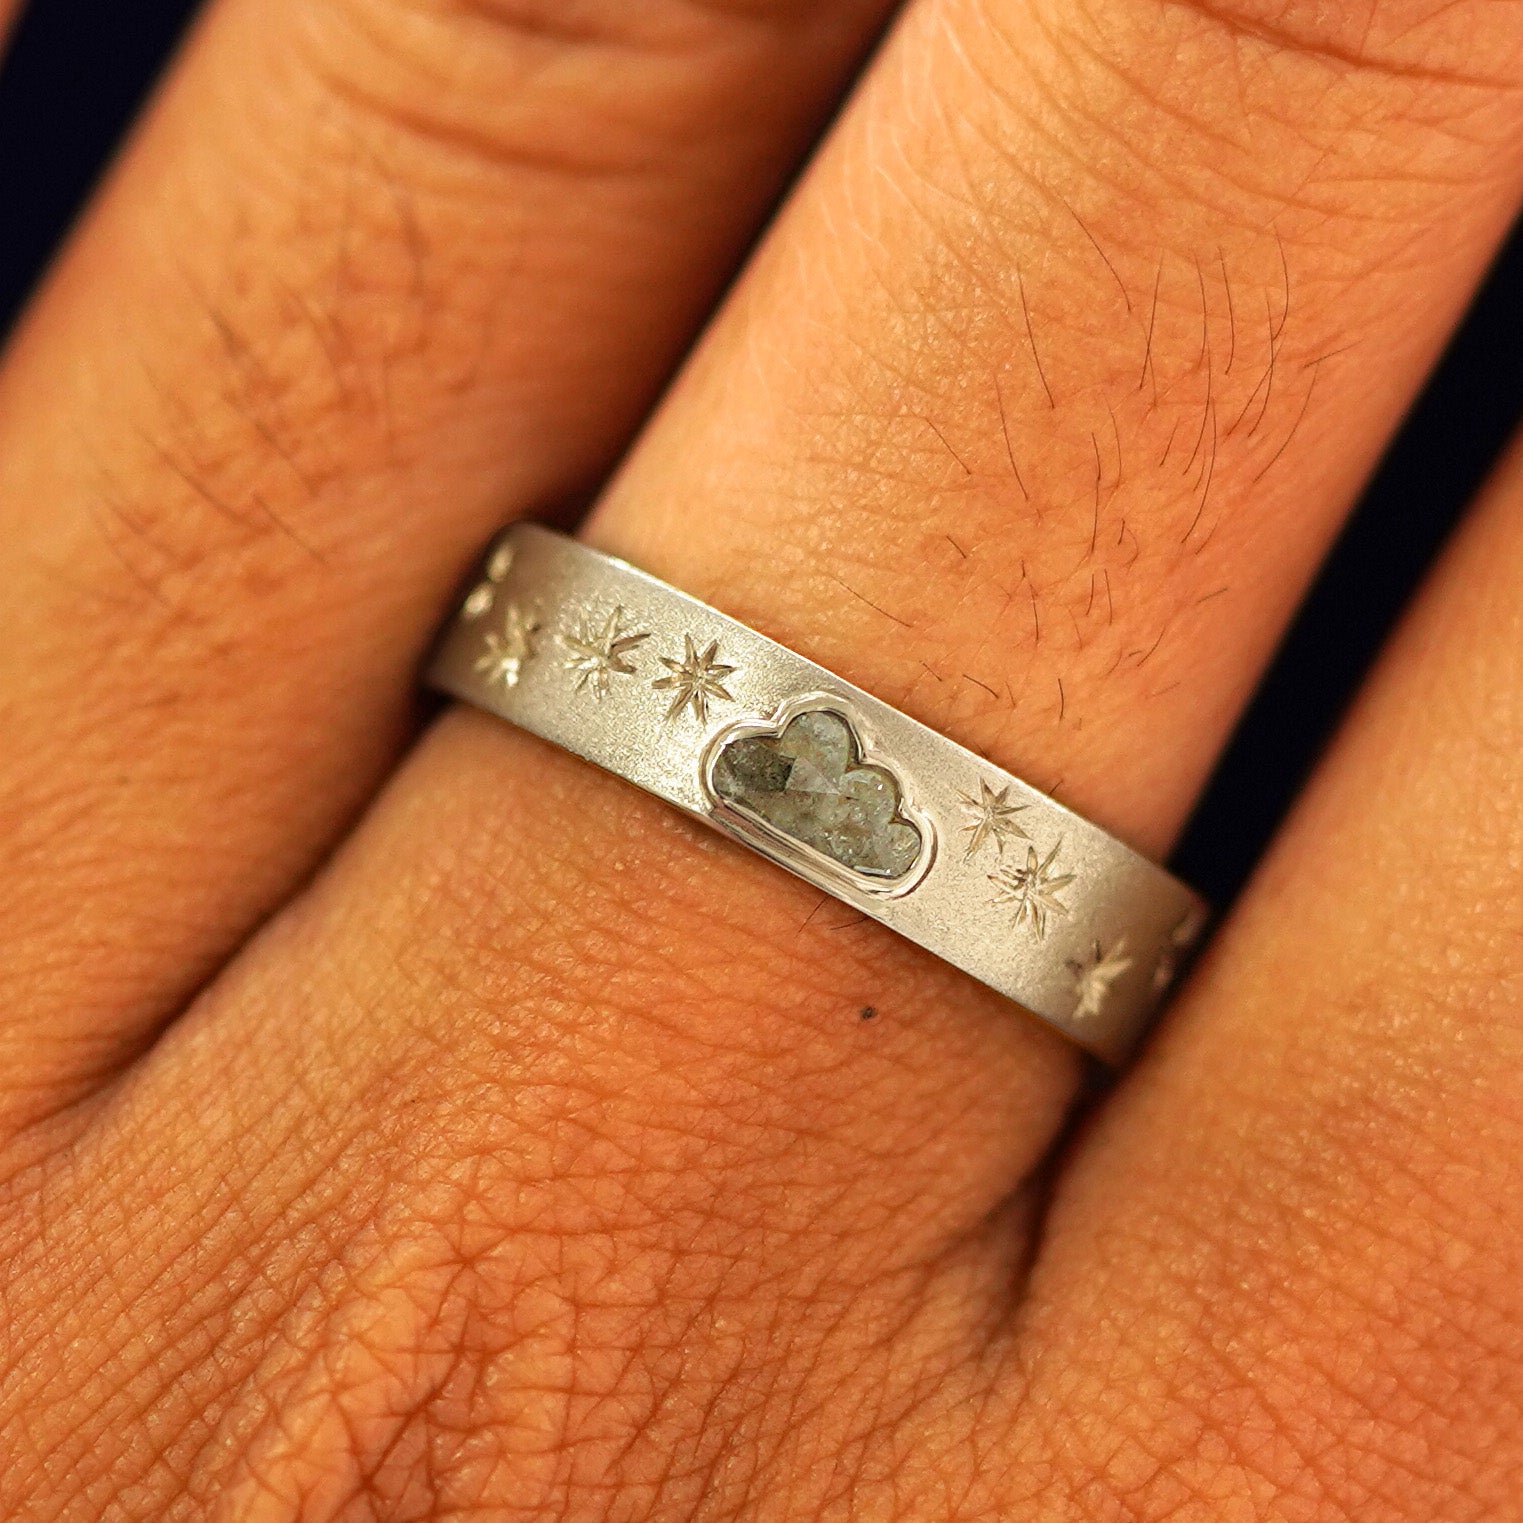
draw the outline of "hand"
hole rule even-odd
[[[1523,476],[1506,469],[1436,576],[1263,871],[1141,1061],[1054,1159],[1082,1074],[1075,1051],[961,975],[607,776],[477,713],[449,712],[411,747],[417,667],[454,590],[494,528],[594,488],[631,435],[887,12],[876,0],[217,0],[14,343],[0,375],[0,906],[0,1255],[0,1512],[29,1519],[1110,1520],[1463,1523],[1523,1517],[1523,767]],[[1344,8],[1245,0],[912,0],[585,532],[1014,770],[1146,851],[1164,854],[1301,591],[1523,196],[1523,9],[1513,0],[1381,0]]]

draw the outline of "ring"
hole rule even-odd
[[[501,535],[446,633],[427,676],[433,686],[509,721],[663,798],[997,990],[1106,1061],[1119,1064],[1133,1048],[1206,924],[1205,901],[1166,871],[1046,795],[958,744],[719,611],[616,559],[536,524],[517,524]]]

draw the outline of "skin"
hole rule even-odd
[[[583,531],[1026,776],[1148,852],[1165,853],[1318,560],[1523,198],[1523,7],[1511,0],[1371,0],[1341,8],[1251,0],[912,0],[651,418],[640,425],[888,15],[868,0],[217,0],[0,367],[0,721],[0,1256],[0,1513],[26,1519],[1031,1520],[1035,1523],[1466,1523],[1523,1517],[1523,1043],[1516,968],[1523,937],[1523,463],[1504,468],[1431,581],[1268,860],[1136,1066],[1097,1100],[1073,1049],[957,973],[612,779],[479,714],[448,712],[417,734],[415,669],[463,574],[504,516],[580,510],[639,430]]]

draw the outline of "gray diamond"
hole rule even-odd
[[[811,710],[797,716],[777,736],[750,736],[730,742],[721,752],[714,767],[714,785],[720,796],[740,810],[764,820],[779,832],[819,851],[857,873],[888,879],[901,877],[913,867],[921,851],[920,831],[900,814],[900,786],[887,770],[860,762],[861,748],[847,720],[830,711]]]

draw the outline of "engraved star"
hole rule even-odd
[[[487,563],[486,572],[487,579],[494,584],[502,582],[506,577],[513,563],[514,553],[512,545],[508,543],[502,543],[494,550]]]
[[[1113,983],[1133,965],[1133,958],[1126,956],[1126,939],[1123,935],[1107,954],[1100,942],[1095,940],[1093,959],[1086,963],[1069,961],[1068,966],[1075,976],[1074,988],[1078,1001],[1073,1017],[1076,1022],[1091,1020],[1100,1015]]]
[[[734,701],[733,695],[723,686],[723,679],[738,668],[717,662],[717,640],[712,642],[700,653],[691,635],[684,634],[685,654],[681,661],[662,656],[659,661],[670,670],[668,675],[652,682],[653,689],[673,691],[666,718],[677,718],[689,706],[700,723],[707,722],[710,700]]]
[[[1062,844],[1060,840],[1044,859],[1039,858],[1034,847],[1028,846],[1025,867],[1003,867],[987,877],[998,889],[993,904],[1014,904],[1016,925],[1031,922],[1039,938],[1045,936],[1049,915],[1067,915],[1071,908],[1058,897],[1061,891],[1074,881],[1074,874],[1055,874],[1054,865]]]
[[[961,792],[962,808],[971,821],[962,828],[969,837],[965,852],[965,860],[971,859],[988,841],[993,841],[1001,857],[1007,840],[1029,840],[1029,836],[1017,822],[1015,816],[1030,806],[1007,803],[1008,785],[996,791],[981,780],[979,798]]]
[[[478,620],[491,610],[494,605],[498,586],[505,578],[512,565],[513,551],[511,545],[503,544],[494,551],[488,561],[485,570],[485,580],[478,584],[465,599],[461,609],[461,616],[465,621],[472,622]]]
[[[1181,962],[1204,928],[1205,916],[1203,912],[1191,909],[1171,931],[1169,941],[1154,970],[1153,988],[1156,993],[1162,993],[1175,981]]]
[[[563,665],[577,676],[576,690],[589,689],[599,702],[608,695],[611,675],[634,675],[635,668],[628,658],[629,653],[650,636],[648,632],[630,632],[623,627],[624,609],[616,605],[600,628],[586,615],[572,633],[562,635],[562,642],[570,653]]]
[[[498,682],[509,688],[515,686],[527,661],[535,654],[534,637],[540,628],[539,623],[513,603],[509,603],[504,612],[502,633],[492,632],[485,636],[485,651],[474,664],[475,671],[484,675],[488,685]]]
[[[478,620],[490,611],[495,601],[496,589],[491,583],[483,582],[472,590],[464,601],[461,610],[461,616],[465,621],[473,622]]]

